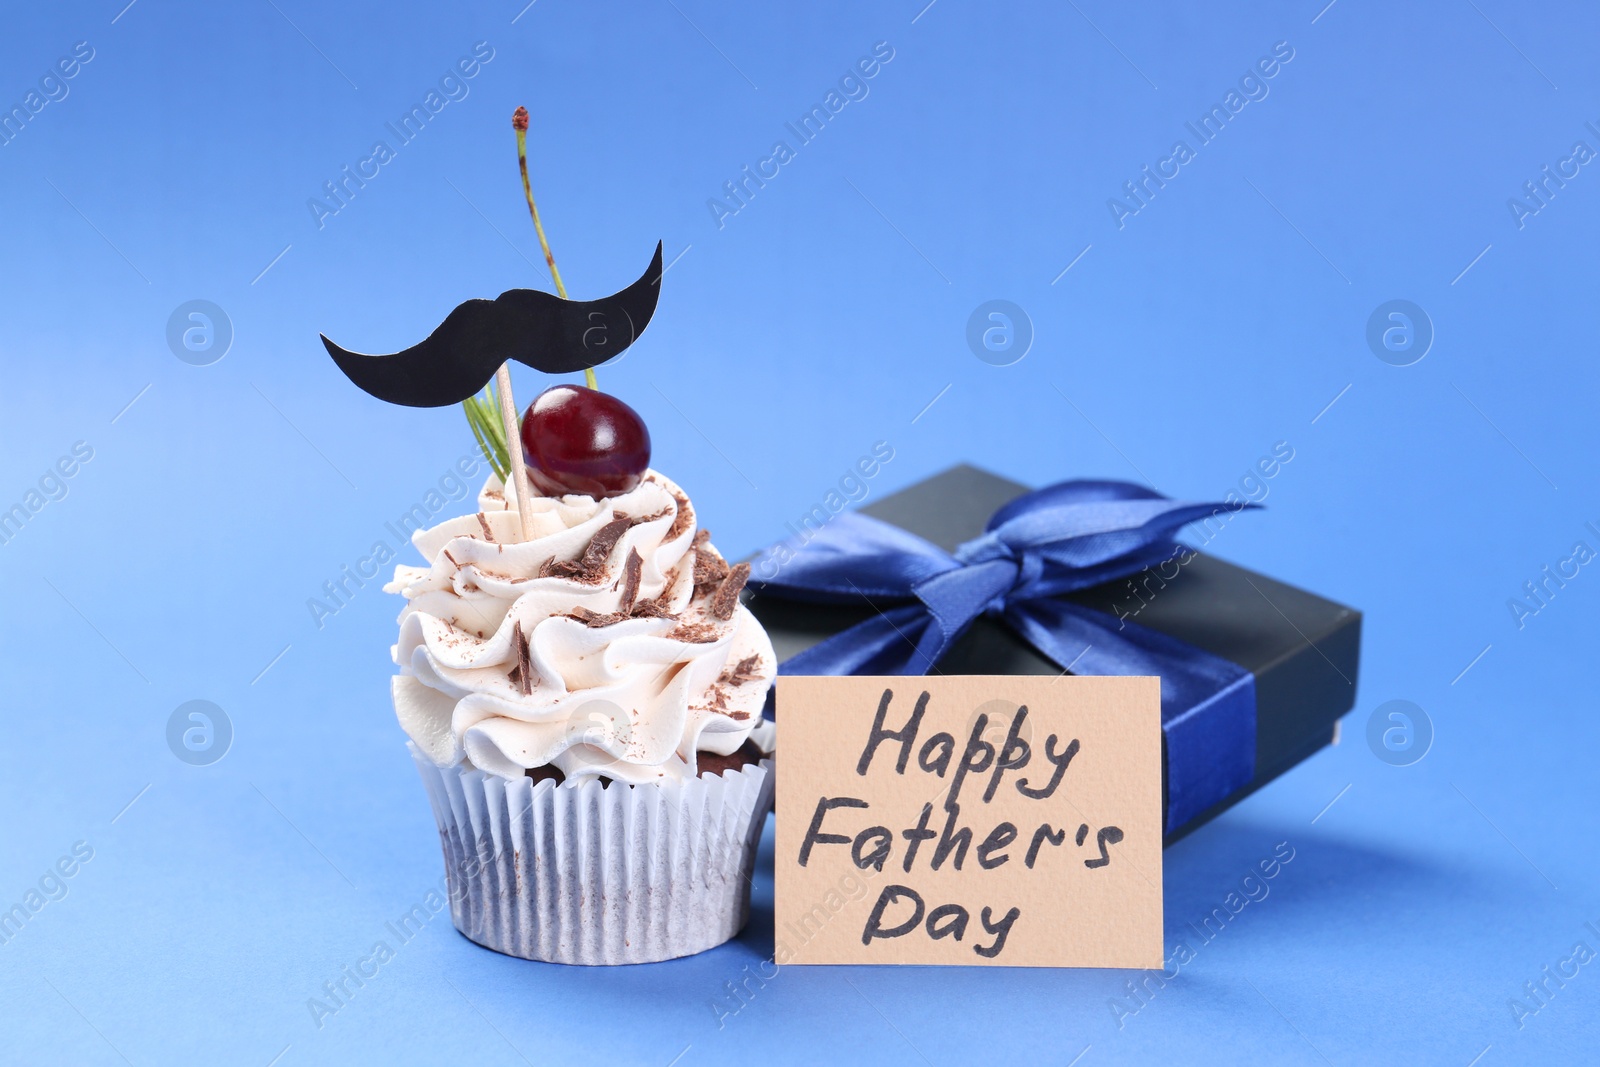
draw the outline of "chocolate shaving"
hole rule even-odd
[[[634,618],[676,618],[677,614],[670,609],[669,599],[677,582],[680,567],[674,566],[667,572],[662,591],[657,597],[638,602],[631,611]]]
[[[605,578],[605,564],[612,550],[632,523],[628,518],[622,517],[607,523],[592,537],[581,558],[574,561],[548,559],[539,568],[539,577],[555,576],[574,579],[591,585],[600,583]]]
[[[710,616],[722,620],[730,619],[739,602],[739,595],[749,577],[751,567],[748,563],[740,563],[733,566],[712,597],[708,608]]]
[[[624,620],[629,617],[625,614],[617,612],[602,614],[581,606],[573,608],[571,612],[563,613],[565,617],[578,621],[591,628],[598,628],[611,625]]]
[[[716,681],[720,684],[726,684],[738,687],[752,680],[758,676],[761,660],[759,654],[753,654],[740,660],[737,664],[730,667],[725,667]]]
[[[457,560],[449,553],[448,548],[442,551],[443,556],[459,569],[461,566]]]
[[[676,514],[673,522],[663,540],[667,542],[676,541],[694,520],[694,515],[692,507],[687,497],[677,490],[673,490],[672,494],[677,504]]]
[[[480,512],[475,515],[479,522],[486,540],[492,543],[496,543],[494,536],[484,514]]]
[[[641,578],[643,561],[636,549],[630,549],[619,583],[621,590],[617,611],[602,614],[580,606],[564,615],[593,628],[599,628],[630,619],[651,618],[677,619],[665,604],[666,591],[658,598],[636,600]],[[669,591],[674,577],[669,575],[667,585]]]
[[[718,628],[708,623],[686,622],[680,624],[671,631],[664,635],[665,639],[680,641],[688,643],[711,643],[716,641],[720,638],[721,634]]]
[[[523,695],[530,695],[537,679],[532,666],[530,644],[521,627],[520,621],[513,625],[511,639],[512,649],[516,657],[517,661],[509,673],[509,679]]]
[[[631,614],[636,600],[642,573],[642,558],[636,549],[630,549],[623,570],[621,595],[619,599],[618,611],[625,615]]]
[[[729,568],[726,562],[709,543],[709,531],[702,529],[696,532],[693,543],[693,550],[695,554],[693,581],[697,597],[718,586],[728,575]]]
[[[581,566],[589,573],[601,572],[612,550],[632,524],[627,517],[619,517],[604,525],[592,538],[580,562]]]

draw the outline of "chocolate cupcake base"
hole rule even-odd
[[[703,952],[734,937],[747,922],[756,848],[773,796],[773,759],[680,782],[605,789],[596,780],[578,784],[505,779],[463,766],[438,768],[411,744],[412,756],[426,787],[440,831],[454,924],[467,938],[496,951],[531,960],[586,965],[654,962]],[[773,730],[769,722],[752,735],[763,752],[771,752]]]

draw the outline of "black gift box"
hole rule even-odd
[[[1125,617],[1249,669],[1255,678],[1257,709],[1255,777],[1247,786],[1166,835],[1169,845],[1338,738],[1338,719],[1354,705],[1359,657],[1360,612],[1221,560],[1200,553],[1183,566],[1113,581],[1070,596],[1078,604]],[[917,534],[948,551],[982,534],[989,517],[1002,505],[1029,491],[1025,486],[963,464],[861,508],[861,512]],[[816,605],[754,592],[746,601],[771,636],[779,662],[876,613],[873,606]],[[1061,670],[1001,623],[981,617],[934,668],[940,674],[1061,674]]]

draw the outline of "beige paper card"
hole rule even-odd
[[[777,679],[781,748],[777,781],[775,961],[784,964],[911,964],[1158,968],[1163,962],[1161,733],[1158,678],[1048,676],[795,677]]]

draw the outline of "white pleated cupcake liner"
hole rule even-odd
[[[487,948],[526,959],[588,966],[653,962],[699,953],[730,940],[746,925],[757,846],[774,791],[772,758],[724,774],[671,783],[630,786],[505,779],[463,765],[441,768],[408,743],[430,797],[444,852],[453,923],[462,934]],[[753,735],[764,750],[772,750],[770,723]]]

